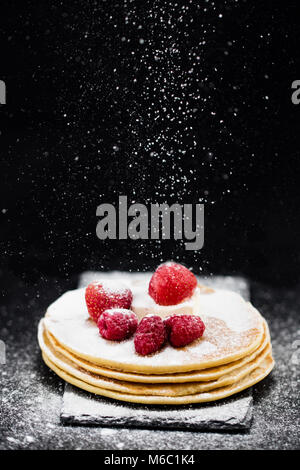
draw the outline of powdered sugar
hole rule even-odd
[[[66,293],[49,307],[45,320],[45,326],[61,344],[79,355],[98,363],[116,368],[136,371],[147,370],[160,373],[177,370],[191,370],[199,368],[200,363],[215,362],[225,357],[232,361],[235,354],[243,355],[245,349],[254,348],[262,338],[263,332],[262,320],[257,311],[236,294],[226,291],[219,290],[212,294],[200,294],[201,306],[200,315],[205,323],[206,329],[203,337],[185,348],[175,349],[168,344],[159,352],[151,356],[141,357],[135,353],[133,339],[126,340],[120,343],[106,340],[100,337],[96,324],[89,318],[84,299],[84,289],[78,289]],[[129,274],[126,281],[130,281]]]
[[[107,293],[109,295],[118,295],[123,296],[124,294],[125,296],[128,291],[128,287],[120,281],[116,282],[111,280],[103,279],[98,280],[100,281],[95,281],[94,283],[95,285],[100,284],[103,291]]]
[[[108,315],[113,315],[115,313],[120,313],[127,316],[130,316],[134,313],[131,310],[122,308],[113,308],[105,310],[105,313]]]
[[[244,301],[241,296],[233,292],[225,290],[216,290],[215,292],[208,295],[201,295],[199,298],[199,303],[198,305],[200,317],[202,313],[206,316],[217,318],[225,322],[228,328],[236,332],[243,332],[252,328],[254,311],[258,313],[251,304]]]

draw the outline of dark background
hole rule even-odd
[[[152,269],[163,260],[177,259],[206,274],[244,274],[252,279],[276,285],[296,285],[300,279],[298,243],[300,234],[299,141],[300,107],[291,103],[291,83],[299,77],[299,45],[300,35],[298,2],[250,1],[196,2],[78,1],[71,2],[17,1],[1,2],[0,46],[1,50],[0,78],[7,83],[7,104],[0,107],[1,177],[1,281],[5,291],[11,290],[13,282],[32,283],[46,278],[69,279],[85,269]],[[179,241],[99,241],[96,236],[96,206],[105,202],[117,204],[119,195],[128,195],[128,200],[146,204],[158,202],[205,203],[205,246],[199,252],[186,251]]]

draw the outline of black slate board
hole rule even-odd
[[[252,418],[252,394],[250,390],[246,390],[238,398],[234,397],[212,404],[189,405],[176,407],[164,406],[150,406],[126,403],[97,396],[78,389],[66,383],[61,414],[61,421],[66,424],[89,425],[139,427],[169,429],[202,430],[228,430],[249,429]]]
[[[197,430],[232,430],[247,429],[251,426],[252,414],[252,390],[250,389],[237,396],[211,404],[190,405],[178,407],[161,406],[149,407],[144,405],[130,404],[97,396],[81,390],[69,384],[66,384],[63,399],[63,403],[60,416],[62,423],[69,424],[86,425],[140,427]],[[200,282],[208,285],[230,289],[240,293],[245,299],[249,300],[249,289],[247,281],[242,278],[216,276],[207,280],[199,277]],[[101,277],[101,273],[95,272],[85,272],[80,277],[79,286],[84,286],[93,280]],[[108,275],[112,278],[119,278],[126,273],[112,272]],[[133,273],[138,277],[148,278],[150,273]]]

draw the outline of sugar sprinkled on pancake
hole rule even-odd
[[[257,355],[261,353],[270,342],[270,337],[267,325],[264,321],[264,333],[263,340],[253,352],[239,360],[223,365],[201,370],[182,373],[164,374],[140,374],[121,371],[97,365],[78,357],[62,347],[44,327],[42,319],[39,326],[39,342],[42,350],[43,336],[55,351],[57,351],[64,357],[70,360],[84,370],[104,376],[132,382],[153,383],[182,383],[196,381],[208,381],[215,380],[226,373],[228,373],[239,367],[241,367],[254,359]]]
[[[263,321],[261,316],[251,304],[246,302],[237,294],[223,290],[218,290],[213,293],[205,294],[200,294],[200,315],[206,326],[204,336],[187,347],[176,349],[167,344],[161,351],[151,356],[142,357],[135,353],[132,339],[117,343],[106,340],[100,337],[97,326],[89,317],[84,298],[84,289],[78,289],[64,294],[48,308],[45,320],[45,327],[63,347],[80,357],[89,360],[93,363],[126,371],[147,373],[180,372],[192,370],[197,370],[233,361],[243,357],[255,349],[261,341],[263,336]]]

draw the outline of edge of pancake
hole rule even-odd
[[[214,381],[208,382],[191,382],[182,384],[176,383],[150,384],[122,381],[115,379],[105,377],[83,371],[78,366],[74,366],[71,361],[65,362],[44,344],[43,352],[44,356],[59,368],[68,374],[90,385],[123,393],[138,395],[169,396],[181,396],[199,393],[223,387],[238,382],[261,364],[267,355],[271,354],[271,345],[267,344],[263,351],[251,362],[237,369],[232,372],[221,377]]]
[[[265,348],[267,344],[270,344],[270,337],[268,327],[264,320],[264,336],[262,342],[255,351],[239,360],[216,368],[204,369],[203,372],[197,371],[184,375],[179,373],[157,376],[159,375],[152,376],[133,374],[102,368],[82,360],[68,351],[63,349],[51,335],[46,330],[42,324],[39,325],[39,342],[41,349],[43,349],[44,335],[52,348],[65,358],[68,359],[82,369],[92,373],[119,380],[124,381],[143,383],[183,383],[204,381],[214,381],[223,376],[247,364],[255,359]]]
[[[259,366],[239,382],[230,386],[218,389],[214,391],[191,395],[176,397],[169,397],[147,396],[125,394],[109,390],[96,387],[88,384],[68,374],[60,369],[47,358],[43,354],[43,358],[48,367],[54,371],[59,376],[67,382],[89,392],[106,397],[115,399],[121,401],[136,403],[166,405],[180,405],[205,402],[216,401],[238,393],[247,388],[248,388],[262,380],[272,371],[275,363],[271,355],[270,355],[264,360],[265,364],[265,367]]]

